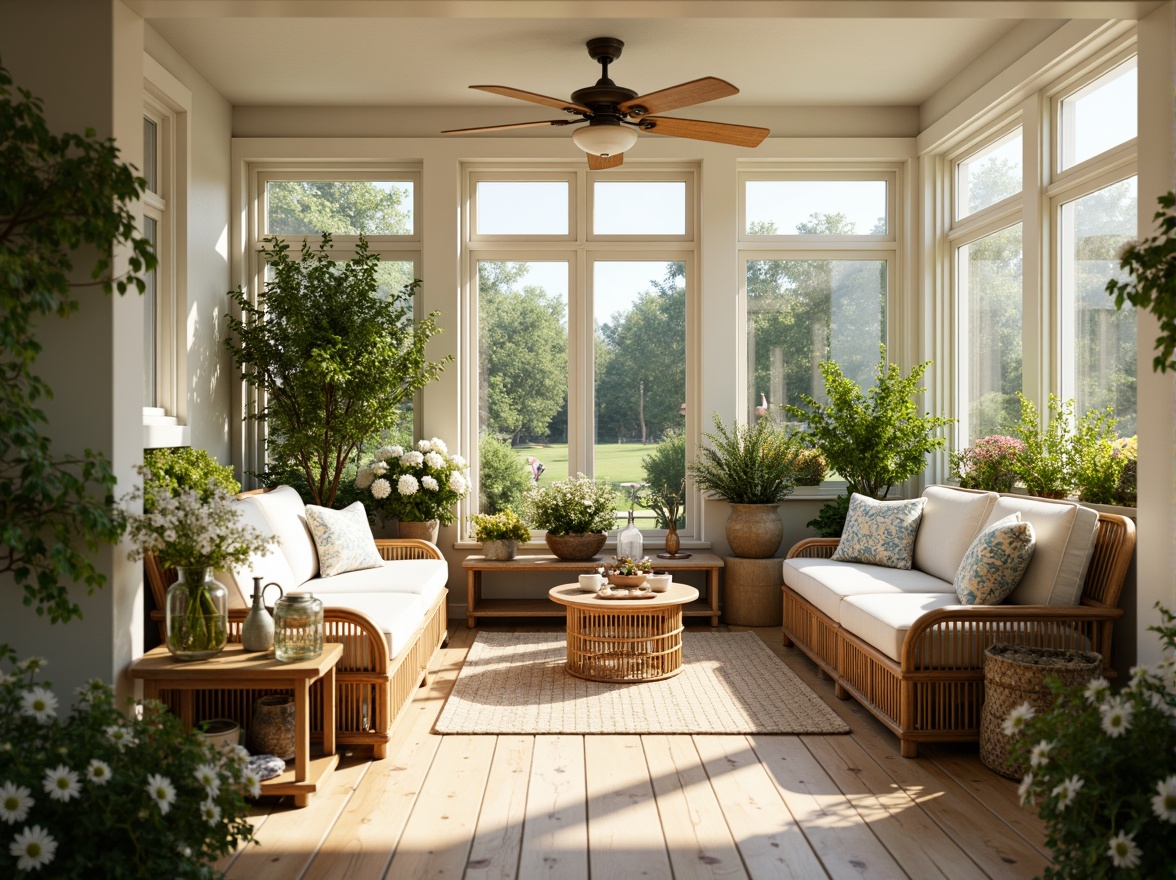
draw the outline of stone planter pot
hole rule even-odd
[[[439,521],[435,519],[421,522],[403,521],[398,522],[398,533],[400,538],[413,538],[423,540],[436,544],[439,530]]]
[[[518,544],[518,540],[509,539],[505,540],[491,540],[482,542],[483,554],[487,560],[509,560],[514,558],[516,554]]]
[[[584,561],[593,559],[603,546],[607,538],[607,533],[586,533],[562,535],[545,534],[545,540],[552,553],[557,557],[566,561]]]
[[[746,558],[765,558],[774,556],[780,546],[783,536],[783,525],[777,504],[739,504],[731,503],[731,512],[726,525],[726,536],[733,555]]]

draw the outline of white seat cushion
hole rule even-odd
[[[322,597],[325,606],[347,608],[358,611],[371,618],[383,634],[388,647],[390,658],[394,658],[410,644],[413,635],[420,626],[425,614],[432,604],[419,595],[408,593],[364,593],[336,593]]]
[[[928,486],[923,495],[926,501],[914,548],[914,567],[945,581],[954,581],[960,564],[971,543],[979,533],[998,497],[996,493],[945,486]]]
[[[895,661],[900,660],[903,643],[910,628],[919,617],[931,610],[949,607],[960,607],[953,588],[949,593],[866,594],[846,597],[841,606],[841,626]]]
[[[927,573],[911,569],[897,569],[860,563],[839,562],[829,559],[795,558],[783,562],[783,582],[835,622],[840,622],[842,600],[846,597],[863,594],[895,594],[908,593],[931,594],[949,594],[952,601],[956,602],[953,584],[933,577]]]
[[[267,532],[278,537],[280,550],[287,560],[295,586],[319,575],[319,562],[314,542],[306,522],[305,505],[295,489],[282,485],[268,492],[244,497],[235,502],[245,506],[256,506],[267,525]]]
[[[990,512],[986,526],[1019,511],[1022,520],[1032,525],[1036,542],[1033,556],[1020,582],[1006,600],[1008,604],[1054,605],[1077,605],[1081,596],[1086,570],[1094,548],[1094,538],[1098,524],[1098,515],[1095,511],[1072,502],[1008,495],[999,498]]]
[[[264,554],[253,554],[245,564],[217,573],[217,578],[229,588],[229,607],[249,607],[252,597],[252,577],[260,576],[263,584],[275,582],[285,591],[295,589],[301,583],[295,576],[280,545],[275,544]],[[240,512],[243,521],[266,535],[275,534],[260,505],[232,502]],[[269,602],[277,601],[274,591],[270,591]]]
[[[354,594],[367,593],[403,593],[423,596],[426,602],[431,603],[445,587],[448,579],[448,567],[446,561],[433,559],[384,561],[382,567],[348,572],[313,581],[305,586],[330,605],[335,594],[344,593]]]

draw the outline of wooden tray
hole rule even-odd
[[[607,592],[603,590],[596,594],[597,598],[609,600],[635,600],[652,598],[659,594],[653,592],[648,590],[644,591],[633,591],[627,590],[623,593],[612,591]]]

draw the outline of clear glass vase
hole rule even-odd
[[[176,659],[189,661],[204,659],[214,656],[224,648],[228,637],[227,591],[225,586],[213,578],[212,568],[189,568],[179,567],[179,579],[168,588],[166,606],[167,647]]]

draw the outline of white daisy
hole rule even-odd
[[[404,496],[411,496],[417,493],[419,489],[419,485],[415,477],[409,474],[400,475],[397,485],[397,491]]]
[[[1119,697],[1113,697],[1100,707],[1102,719],[1101,725],[1104,732],[1112,738],[1117,738],[1130,729],[1133,711],[1133,705]]]
[[[1032,796],[1031,792],[1034,781],[1034,776],[1032,772],[1028,772],[1022,779],[1018,787],[1018,793],[1020,805],[1024,806],[1028,803],[1032,803]]]
[[[98,759],[92,759],[89,763],[86,772],[86,776],[87,780],[97,785],[105,785],[110,781],[112,774],[110,766],[105,762]]]
[[[1059,811],[1063,810],[1073,802],[1077,794],[1084,784],[1084,780],[1075,775],[1065,780],[1053,789],[1051,795],[1058,797],[1057,807]]]
[[[46,770],[42,782],[44,791],[54,800],[62,802],[68,802],[72,799],[80,796],[81,786],[78,773],[63,765],[59,765],[54,768]]]
[[[1099,703],[1109,690],[1110,685],[1106,678],[1099,676],[1090,680],[1083,693],[1085,699],[1092,704]]]
[[[34,718],[40,722],[45,723],[55,719],[58,702],[52,691],[40,686],[35,686],[25,691],[21,697],[21,713]]]
[[[17,860],[16,867],[22,871],[38,870],[53,860],[57,846],[56,840],[44,829],[37,825],[26,827],[15,836],[9,847],[9,854]]]
[[[219,791],[220,779],[215,766],[209,763],[205,763],[198,766],[194,772],[194,776],[199,783],[204,786],[210,796],[214,795]]]
[[[1117,868],[1134,868],[1138,866],[1142,852],[1140,848],[1135,845],[1132,835],[1122,831],[1110,838],[1107,853]]]
[[[123,726],[117,724],[106,727],[104,731],[108,739],[121,750],[135,743],[135,738],[129,730]]]
[[[212,800],[206,800],[200,804],[201,815],[210,826],[215,826],[221,821],[221,809]]]
[[[44,668],[48,665],[48,659],[41,657],[30,657],[17,663],[14,668],[19,673],[36,672]]]
[[[1033,746],[1030,752],[1030,763],[1031,767],[1036,768],[1043,766],[1048,762],[1048,758],[1050,751],[1054,748],[1054,743],[1042,739],[1037,745]]]
[[[80,700],[85,703],[93,703],[109,692],[106,684],[99,679],[95,678],[90,680],[85,684],[76,688],[75,693]]]
[[[375,499],[380,500],[388,497],[391,493],[391,485],[387,479],[381,477],[371,482],[371,493]]]
[[[1152,799],[1152,807],[1155,814],[1160,820],[1176,824],[1176,774],[1164,780],[1157,782],[1156,787],[1157,794]]]
[[[426,475],[421,478],[421,484],[423,488],[434,493],[439,489],[439,485],[436,479],[431,476]]]
[[[1012,736],[1020,732],[1023,728],[1026,722],[1036,715],[1033,708],[1027,701],[1011,710],[1002,724],[1002,729],[1006,736]]]
[[[0,817],[8,824],[14,824],[25,819],[34,802],[30,790],[26,787],[17,785],[10,781],[6,781],[0,788]]]
[[[453,473],[450,477],[449,482],[449,486],[451,490],[460,495],[464,495],[467,489],[467,483],[465,478],[459,473]]]
[[[256,772],[247,769],[243,772],[241,782],[247,796],[254,797],[260,796],[261,786],[261,780]]]
[[[157,806],[162,814],[166,815],[176,799],[176,791],[169,778],[158,774],[150,774],[145,789]]]

